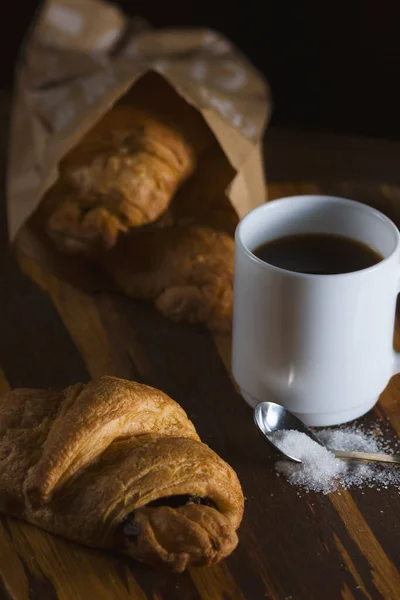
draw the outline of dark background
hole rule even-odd
[[[203,26],[222,31],[238,46],[269,79],[275,103],[273,122],[277,124],[400,139],[400,4],[397,0],[329,1],[312,2],[305,0],[260,0],[259,4],[252,0],[202,1],[123,0],[114,3],[121,4],[128,13],[142,15],[155,26]],[[21,41],[39,4],[38,0],[30,0],[26,5],[20,0],[7,5],[3,11],[0,26],[2,87],[11,88],[14,64]]]

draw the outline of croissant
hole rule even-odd
[[[194,324],[206,324],[212,331],[229,331],[231,327],[233,302],[234,242],[232,237],[224,233],[205,227],[178,225],[155,231],[151,230],[131,235],[121,240],[104,258],[104,265],[122,291],[131,297],[152,301],[161,313],[176,321],[184,321]]]
[[[193,148],[176,128],[163,122],[155,116],[126,105],[116,105],[82,140],[61,162],[58,182],[48,192],[45,201],[47,205],[46,231],[60,249],[69,252],[82,252],[90,255],[112,248],[121,232],[155,221],[167,208],[176,190],[194,169],[195,158]]]
[[[243,496],[238,478],[232,468],[199,439],[194,427],[182,408],[164,393],[150,387],[112,377],[103,377],[86,385],[79,383],[60,392],[16,388],[0,399],[0,510],[4,513],[26,520],[48,531],[93,547],[116,550],[154,566],[165,565],[178,573],[189,566],[214,564],[231,553],[237,544],[237,530],[243,514]]]

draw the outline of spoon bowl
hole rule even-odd
[[[290,460],[299,463],[303,462],[298,458],[288,454],[281,449],[274,441],[273,434],[284,430],[296,430],[305,434],[314,441],[321,445],[321,443],[311,430],[299,419],[292,413],[284,407],[273,402],[261,402],[254,408],[254,421],[263,436],[273,447]]]

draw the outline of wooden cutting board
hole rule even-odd
[[[274,474],[272,451],[255,432],[251,411],[236,391],[229,374],[230,339],[221,337],[212,339],[209,333],[169,322],[147,305],[130,300],[118,294],[99,291],[85,292],[58,278],[32,259],[10,255],[2,266],[0,298],[0,394],[11,387],[49,387],[59,389],[77,381],[85,381],[106,374],[137,380],[163,389],[185,408],[203,440],[231,464],[239,474],[246,498],[245,516],[240,531],[240,545],[231,557],[214,568],[191,569],[182,576],[153,571],[124,557],[92,550],[43,532],[33,526],[5,517],[0,518],[0,598],[19,600],[35,599],[84,600],[201,600],[337,600],[378,599],[397,600],[400,596],[400,490],[357,489],[326,495],[302,493]],[[375,206],[400,223],[400,187],[371,183],[324,182],[276,183],[269,185],[270,198],[299,193],[334,193],[364,201]],[[361,421],[366,424],[377,423],[386,438],[393,441],[400,433],[400,380],[398,376],[392,379],[375,409]]]

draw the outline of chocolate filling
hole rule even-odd
[[[194,504],[207,506],[217,509],[216,505],[213,500],[207,497],[203,498],[202,497],[187,494],[183,495],[173,495],[159,498],[147,504],[146,507],[158,507],[165,506],[173,508],[177,508],[189,504]],[[131,540],[136,539],[140,533],[140,529],[135,519],[135,511],[132,511],[126,518],[124,521],[123,526],[124,535]]]
[[[147,504],[146,507],[152,507],[167,506],[173,508],[177,508],[183,506],[187,504],[192,504],[203,505],[211,507],[216,508],[215,503],[209,498],[204,498],[197,496],[186,494],[184,495],[177,495],[162,497]]]

